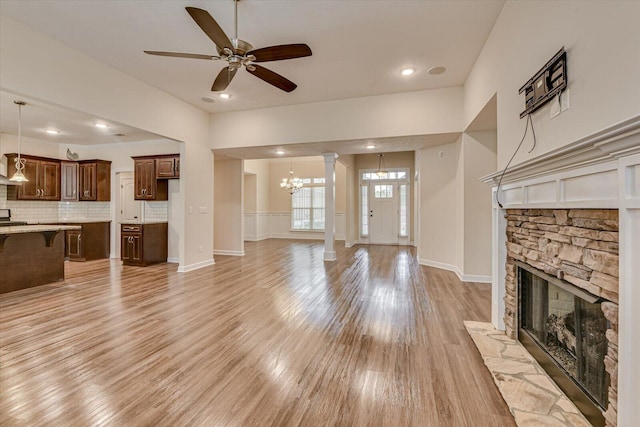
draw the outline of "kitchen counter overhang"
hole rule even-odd
[[[64,257],[65,253],[64,231],[71,230],[79,230],[81,226],[49,225],[25,225],[21,226],[0,227],[0,293],[4,293],[42,285],[64,279]]]

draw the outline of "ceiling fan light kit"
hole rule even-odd
[[[239,0],[234,0],[234,31],[235,38],[230,39],[210,14],[205,10],[193,7],[186,7],[187,12],[203,31],[215,44],[218,56],[177,52],[153,51],[143,51],[151,55],[185,58],[226,61],[227,65],[219,72],[214,81],[211,90],[217,92],[225,90],[231,82],[238,70],[244,67],[249,73],[274,86],[286,92],[290,92],[296,89],[297,85],[284,77],[256,63],[300,58],[313,55],[307,44],[288,44],[255,49],[249,42],[239,39],[237,33],[237,4]]]

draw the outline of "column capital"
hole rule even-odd
[[[323,153],[324,161],[326,163],[335,163],[336,159],[339,157],[337,153]]]

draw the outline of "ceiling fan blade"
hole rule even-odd
[[[226,67],[220,71],[215,80],[212,86],[211,91],[224,91],[228,86],[231,81],[235,75],[238,69],[233,69]]]
[[[247,67],[247,71],[266,82],[286,92],[290,92],[296,89],[297,85],[284,77],[268,69],[256,64],[251,64],[251,67]]]
[[[234,51],[231,41],[214,19],[206,10],[192,7],[186,7],[186,10],[198,25],[216,45],[218,48],[222,49],[227,48]]]
[[[262,48],[253,50],[247,53],[247,55],[252,55],[257,58],[252,62],[263,62],[283,60],[311,56],[312,54],[311,50],[307,44],[288,44],[286,45],[280,45]]]
[[[168,57],[189,58],[197,59],[214,60],[220,59],[220,57],[211,55],[186,53],[176,52],[154,51],[149,51],[145,50],[144,53],[151,55],[164,56]]]

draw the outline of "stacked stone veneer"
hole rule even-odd
[[[507,335],[516,340],[517,324],[517,272],[515,261],[520,261],[566,281],[606,300],[602,305],[603,312],[610,325],[606,333],[608,341],[608,352],[605,358],[605,365],[611,379],[608,397],[608,407],[604,414],[608,426],[615,426],[617,417],[618,311],[618,274],[619,269],[618,254],[618,211],[602,209],[556,209],[552,210],[540,209],[514,209],[506,211],[507,227],[507,250],[505,310],[505,323]]]

